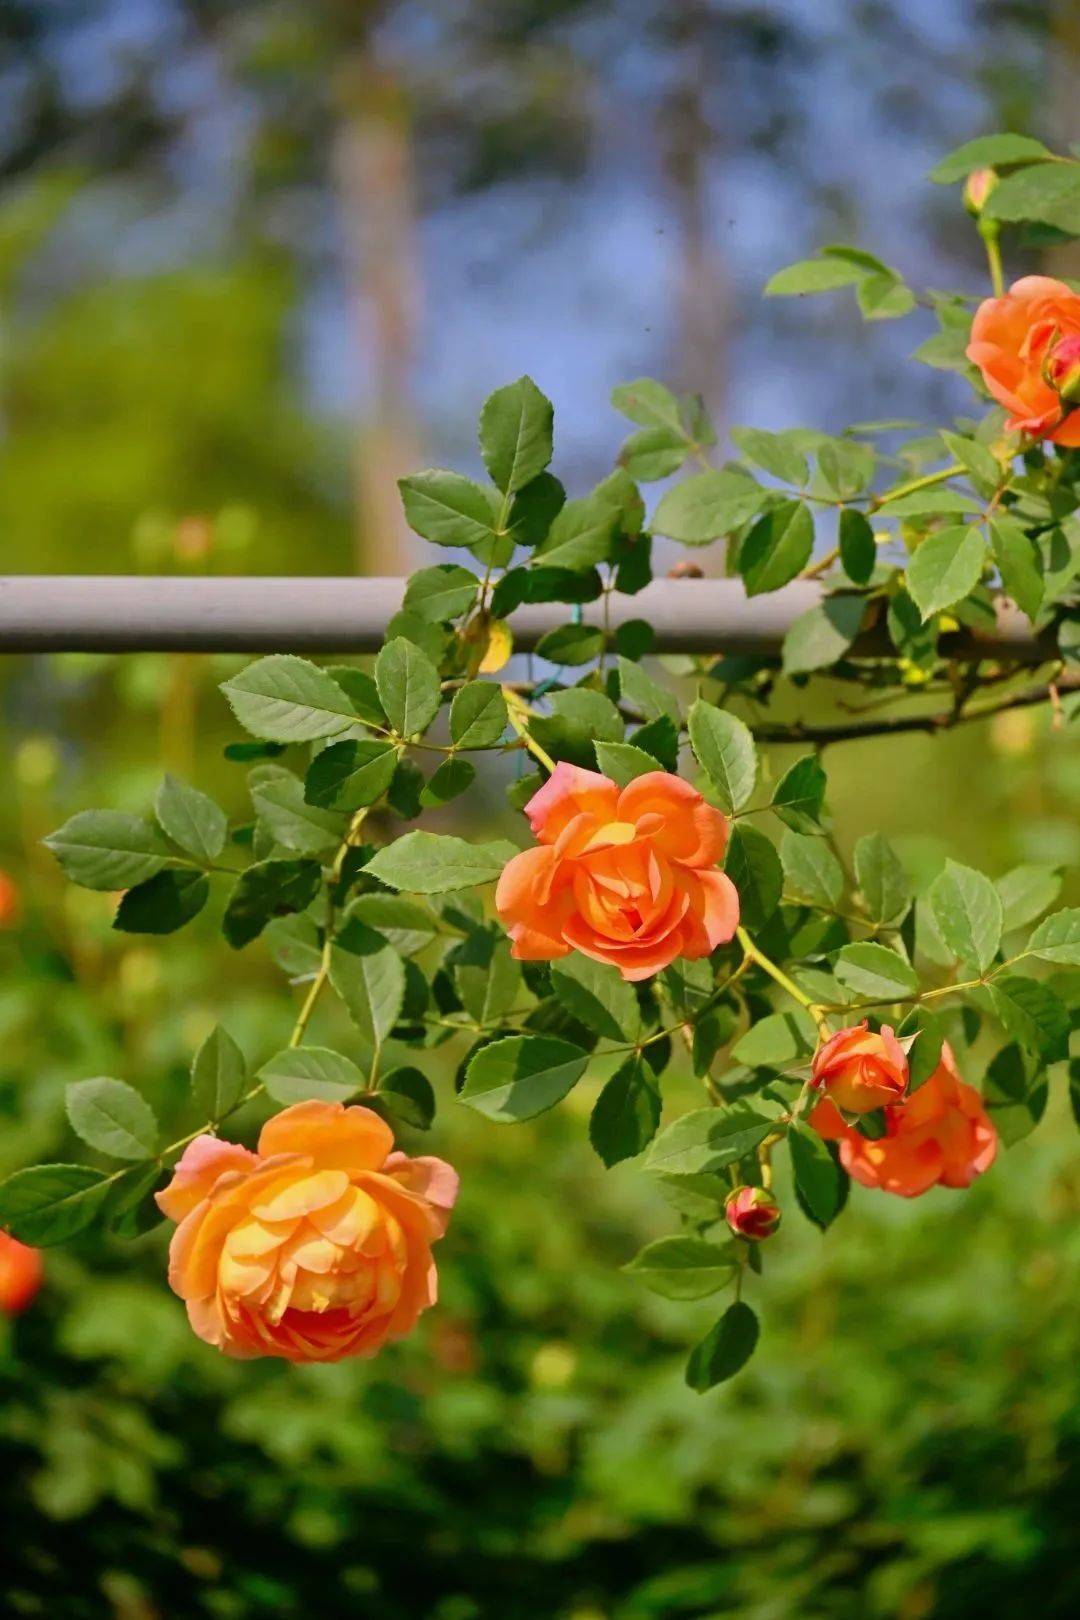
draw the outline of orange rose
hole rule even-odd
[[[5,1232],[0,1232],[0,1311],[14,1315],[25,1309],[37,1294],[42,1281],[43,1263],[40,1251],[25,1245]]]
[[[907,1197],[918,1196],[936,1184],[953,1188],[967,1187],[994,1162],[999,1138],[976,1089],[960,1079],[951,1050],[945,1044],[937,1070],[908,1100],[885,1108],[886,1135],[871,1141],[846,1124],[832,1101],[824,1098],[810,1115],[810,1123],[823,1138],[839,1141],[841,1162],[853,1178],[866,1185]]]
[[[290,1106],[263,1126],[257,1153],[205,1134],[186,1148],[169,1186],[156,1196],[160,1209],[178,1224],[170,1245],[169,1283],[185,1303],[195,1333],[227,1354],[242,1359],[271,1355],[302,1363],[373,1355],[384,1343],[409,1333],[422,1310],[436,1302],[437,1280],[430,1246],[445,1230],[458,1188],[457,1174],[440,1159],[394,1153],[392,1132],[378,1115],[365,1107],[310,1101]]]
[[[594,959],[616,965],[625,980],[647,979],[678,958],[700,958],[733,937],[739,918],[739,896],[729,877],[714,869],[726,850],[727,820],[684,780],[660,770],[643,775],[621,790],[608,777],[561,762],[525,808],[539,846],[516,855],[503,870],[496,893],[496,907],[513,941],[512,954],[520,960],[547,960],[565,956],[575,949]]]
[[[909,1074],[907,1058],[891,1027],[883,1025],[879,1033],[871,1032],[865,1019],[860,1025],[839,1031],[818,1049],[813,1060],[811,1078],[813,1085],[841,1109],[856,1113],[868,1112],[901,1099],[907,1087]]]
[[[1067,447],[1080,447],[1080,416],[1054,385],[1057,349],[1080,334],[1080,296],[1064,283],[1051,278],[1031,275],[1016,282],[1005,296],[985,300],[975,313],[967,357],[981,372],[987,389],[1011,414],[1006,427],[1035,439],[1048,439]]]

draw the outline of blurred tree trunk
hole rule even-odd
[[[1052,143],[1056,148],[1080,142],[1080,4],[1075,0],[1057,0],[1053,9],[1048,41],[1052,115],[1049,128]],[[1051,250],[1047,256],[1049,273],[1075,278],[1080,275],[1080,243],[1073,241]]]
[[[396,480],[417,467],[416,435],[409,395],[409,371],[413,348],[417,286],[411,139],[407,96],[393,73],[365,51],[357,51],[340,73],[340,121],[333,158],[343,228],[356,340],[369,395],[370,413],[359,423],[354,454],[357,572],[399,575],[408,571],[413,542],[403,516]]]
[[[714,132],[708,118],[707,98],[721,73],[712,44],[716,18],[710,16],[710,0],[672,0],[665,27],[675,48],[677,68],[675,81],[661,108],[660,148],[677,230],[679,258],[676,273],[678,324],[676,375],[681,389],[702,394],[718,424],[723,418],[726,396],[730,299],[728,282],[710,230],[709,184]]]

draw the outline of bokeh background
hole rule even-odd
[[[824,241],[856,241],[895,263],[915,285],[985,287],[979,244],[952,193],[922,182],[935,156],[979,132],[1008,126],[1062,144],[1080,137],[1080,16],[1071,0],[383,0],[6,0],[0,7],[0,561],[5,572],[404,572],[420,556],[400,521],[394,478],[423,464],[476,465],[473,423],[482,396],[527,369],[556,402],[557,470],[579,490],[608,470],[624,428],[606,402],[611,384],[646,371],[705,394],[721,425],[842,427],[863,417],[940,418],[971,403],[962,379],[909,363],[927,317],[862,326],[845,298],[763,304],[767,274]],[[461,1166],[465,1191],[441,1258],[444,1302],[409,1344],[338,1369],[230,1364],[193,1339],[163,1277],[164,1233],[50,1253],[45,1288],[23,1317],[0,1322],[0,1515],[4,1614],[151,1620],[359,1615],[366,1620],[920,1620],[1078,1613],[1080,1160],[1065,1098],[966,1196],[935,1191],[911,1206],[862,1190],[825,1241],[792,1212],[757,1291],[765,1329],[760,1353],[739,1380],[702,1399],[684,1388],[681,1365],[711,1311],[649,1297],[617,1268],[673,1220],[630,1168],[604,1173],[585,1142],[586,1088],[550,1117],[505,1133],[455,1107],[444,1075],[436,1148]],[[4,660],[0,673],[0,862],[15,884],[0,936],[0,1168],[81,1151],[64,1134],[63,1085],[98,1072],[130,1079],[180,1120],[191,1051],[219,1017],[255,1058],[280,1045],[292,997],[260,948],[235,958],[206,919],[164,945],[111,933],[109,898],[67,888],[38,840],[74,809],[103,802],[144,809],[163,765],[199,782],[243,816],[243,772],[220,755],[231,734],[216,684],[236,666],[225,658],[67,656]],[[997,875],[1019,861],[1077,864],[1080,746],[1034,710],[947,736],[845,745],[826,758],[840,840],[883,828],[924,883],[948,853]],[[493,775],[466,813],[514,829]]]

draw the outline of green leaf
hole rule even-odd
[[[433,1121],[436,1109],[435,1093],[426,1076],[414,1066],[399,1066],[382,1077],[375,1100],[382,1104],[395,1122],[421,1130],[429,1129]]]
[[[1003,925],[1003,909],[1001,899],[991,881],[981,873],[949,860],[929,890],[929,900],[934,920],[943,942],[952,953],[965,962],[973,962],[980,972],[985,972],[993,961],[1000,942]]]
[[[846,507],[841,511],[839,523],[839,548],[842,565],[849,578],[858,584],[865,584],[874,572],[877,549],[873,530],[868,520],[862,513],[851,507]]]
[[[793,296],[831,291],[860,281],[864,272],[860,267],[838,258],[818,258],[796,262],[775,273],[765,285],[764,297]]]
[[[112,1180],[100,1172],[81,1165],[45,1164],[16,1171],[0,1184],[0,1224],[20,1241],[36,1246],[45,1247],[65,1242],[89,1226],[106,1201]]]
[[[812,754],[801,757],[784,773],[773,794],[772,809],[787,826],[797,833],[812,833],[820,830],[820,821],[827,782],[826,775],[817,756]]]
[[[759,1337],[759,1324],[753,1311],[744,1301],[737,1301],[728,1307],[721,1318],[691,1353],[686,1370],[686,1383],[695,1391],[703,1393],[738,1373],[752,1356]]]
[[[400,637],[388,642],[379,653],[375,666],[375,678],[380,699],[391,725],[400,736],[409,737],[423,733],[437,713],[441,702],[441,687],[438,671],[424,652],[410,641]]]
[[[501,740],[507,725],[507,711],[505,699],[499,686],[493,682],[473,681],[460,688],[453,699],[450,712],[450,734],[453,742],[459,747],[473,749],[495,747]]]
[[[941,1018],[924,1007],[917,1006],[908,1010],[896,1028],[898,1037],[917,1036],[908,1050],[909,1073],[908,1092],[909,1096],[930,1078],[939,1065],[945,1032]]]
[[[677,728],[680,721],[678,701],[670,690],[653,680],[640,665],[620,656],[617,661],[620,691],[622,700],[651,721],[667,716]]]
[[[649,1148],[645,1162],[647,1168],[670,1175],[694,1175],[713,1172],[736,1162],[755,1149],[775,1127],[775,1121],[741,1101],[721,1108],[709,1107],[681,1116],[663,1130]]]
[[[70,1083],[66,1089],[66,1110],[72,1129],[90,1146],[114,1158],[138,1160],[153,1156],[157,1148],[158,1128],[153,1111],[143,1097],[126,1083],[111,1078],[102,1077]]]
[[[236,1107],[242,1098],[246,1086],[247,1066],[243,1052],[226,1030],[217,1024],[198,1050],[192,1062],[191,1081],[194,1100],[204,1118],[212,1122],[219,1121]]]
[[[558,665],[572,666],[588,662],[600,655],[605,643],[605,633],[601,628],[584,624],[569,623],[558,627],[544,635],[537,644],[535,649],[538,656]]]
[[[749,460],[786,483],[803,486],[809,478],[809,467],[805,456],[792,436],[767,432],[756,428],[733,427],[730,433],[732,440]]]
[[[381,849],[365,868],[366,872],[391,888],[419,894],[434,894],[472,887],[498,878],[507,862],[519,851],[506,840],[483,843],[473,843],[457,837],[417,830],[407,834]]]
[[[797,1121],[789,1127],[787,1138],[795,1184],[804,1208],[821,1228],[826,1228],[840,1211],[845,1201],[846,1192],[844,1174],[832,1156],[825,1141],[813,1130]]]
[[[980,509],[980,503],[972,496],[956,490],[934,487],[912,493],[889,501],[886,516],[890,518],[927,518],[954,515],[974,516]]]
[[[725,862],[725,870],[739,892],[743,924],[751,929],[761,926],[776,910],[782,896],[784,872],[776,849],[765,835],[743,823],[738,823],[732,830]]]
[[[479,586],[479,579],[468,570],[456,564],[443,564],[421,570],[411,576],[406,587],[403,604],[404,609],[431,623],[444,623],[453,621],[469,610],[475,602]]]
[[[240,949],[258,936],[273,917],[304,910],[314,898],[320,884],[321,866],[313,859],[269,859],[252,865],[241,875],[228,900],[222,922],[225,938],[234,949]]]
[[[664,769],[660,762],[643,750],[631,744],[618,742],[610,743],[597,741],[595,747],[598,770],[622,788],[637,777]]]
[[[308,769],[303,788],[305,803],[325,810],[348,813],[375,802],[389,788],[399,756],[393,744],[372,739],[350,739],[331,744],[316,755]]]
[[[534,715],[530,723],[530,730],[535,740],[557,760],[565,759],[588,768],[593,766],[596,741],[620,741],[624,731],[624,723],[613,703],[601,693],[581,686],[553,694],[551,701],[553,712],[549,715]]]
[[[57,859],[68,878],[82,887],[105,891],[126,889],[150,879],[170,864],[171,854],[156,828],[139,817],[115,810],[88,810],[77,813],[43,841]]]
[[[115,929],[122,932],[165,935],[180,929],[203,909],[209,897],[209,881],[203,873],[189,870],[166,870],[128,890],[121,899],[113,923]]]
[[[790,830],[781,837],[780,857],[787,890],[797,897],[826,909],[836,907],[841,897],[844,886],[844,873],[839,861],[821,837],[798,834]]]
[[[993,549],[1005,590],[1030,620],[1035,621],[1041,607],[1044,593],[1044,571],[1041,551],[1019,522],[1005,518],[994,518],[990,524]]]
[[[658,506],[652,522],[652,531],[686,545],[703,545],[729,536],[757,514],[770,494],[745,470],[734,465],[719,470],[708,470],[685,479],[665,494]]]
[[[847,652],[859,633],[866,610],[866,602],[863,597],[852,594],[839,594],[825,597],[794,620],[784,639],[782,653],[782,667],[786,675],[802,674],[827,667],[839,661]]]
[[[500,938],[491,945],[490,955],[480,962],[459,964],[455,969],[455,978],[462,1002],[475,1023],[482,1027],[489,1027],[503,1019],[514,1006],[521,988],[522,972],[518,963],[511,958],[509,941]]]
[[[239,723],[258,737],[289,744],[320,739],[338,734],[356,723],[357,715],[342,685],[328,672],[300,657],[276,654],[258,660],[221,685]]]
[[[469,1107],[497,1122],[516,1122],[534,1117],[564,1098],[585,1072],[588,1054],[566,1041],[548,1036],[512,1036],[495,1041],[479,1050],[469,1064],[460,1097]]]
[[[883,945],[871,942],[860,942],[843,946],[833,964],[833,973],[838,981],[861,998],[883,1001],[893,1001],[915,993],[918,988],[918,978],[913,968],[896,952]]]
[[[1080,234],[1080,163],[1048,162],[1025,167],[1003,178],[990,194],[984,207],[983,217],[1003,221],[1033,221],[1052,226],[1071,235]]]
[[[400,1016],[405,992],[405,969],[401,958],[385,941],[382,935],[358,923],[348,925],[330,951],[329,968],[330,981],[366,1041],[377,1049],[387,1037]]]
[[[382,729],[387,726],[387,718],[381,704],[374,679],[364,671],[353,666],[331,665],[326,671],[340,687],[351,704],[357,718],[367,725]]]
[[[856,298],[860,311],[865,319],[872,320],[901,318],[916,308],[917,301],[914,293],[894,272],[883,274],[868,275],[861,280],[856,289]]]
[[[613,388],[610,396],[613,407],[632,421],[642,426],[663,428],[688,440],[681,416],[677,397],[663,385],[651,378],[641,377]]]
[[[965,180],[971,172],[981,168],[1021,163],[1028,163],[1050,158],[1054,156],[1044,144],[1029,136],[1011,133],[1003,133],[979,137],[964,144],[948,154],[930,171],[929,178],[936,183],[944,184]]]
[[[1045,919],[1035,930],[1028,941],[1025,954],[1032,954],[1046,961],[1073,966],[1080,966],[1080,908],[1067,908],[1058,911]]]
[[[992,1003],[997,1016],[1008,1034],[1017,1040],[1025,1050],[1038,1052],[1046,1062],[1058,1062],[1067,1056],[1070,1021],[1069,1014],[1063,1002],[1047,985],[1037,980],[1016,975],[1003,975],[994,979],[989,988]]]
[[[340,843],[345,833],[346,821],[341,813],[320,808],[304,800],[305,785],[291,772],[274,765],[264,765],[251,774],[251,798],[257,814],[268,829],[276,843],[302,854],[316,855],[331,849]]]
[[[506,494],[511,494],[524,486],[547,467],[553,452],[553,406],[527,375],[492,393],[482,407],[479,426],[479,442],[484,463],[494,483]]]
[[[441,763],[422,789],[420,797],[421,806],[425,808],[437,808],[458,796],[469,788],[476,778],[476,768],[469,761],[458,758],[448,758]]]
[[[428,469],[398,481],[407,523],[416,533],[435,544],[467,548],[483,547],[494,540],[500,502],[494,492],[457,473],[441,469]]]
[[[555,516],[546,538],[537,548],[535,555],[543,558],[547,565],[577,570],[590,568],[609,558],[620,520],[620,508],[609,499],[594,494],[579,500],[568,501]]]
[[[757,757],[752,735],[748,727],[729,711],[720,709],[703,699],[698,699],[691,707],[688,718],[689,737],[694,754],[716,788],[722,807],[729,813],[741,808],[752,795],[757,773]]]
[[[731,1054],[734,1060],[751,1068],[784,1069],[800,1063],[813,1054],[817,1044],[817,1026],[809,1013],[799,1007],[758,1019],[734,1045]]]
[[[632,1055],[618,1069],[605,1084],[598,1097],[590,1117],[589,1134],[591,1143],[604,1164],[609,1167],[642,1153],[656,1134],[661,1114],[661,1097],[654,1078],[647,1065]]]
[[[205,863],[213,863],[224,849],[228,831],[226,814],[210,797],[166,774],[160,785],[155,802],[155,810],[159,823],[167,835],[187,853]]]
[[[690,445],[684,436],[662,427],[644,428],[628,436],[619,450],[619,463],[636,481],[649,482],[665,478],[683,466],[690,452]]]
[[[790,500],[779,504],[760,518],[744,539],[739,551],[738,564],[748,595],[752,596],[776,590],[797,576],[809,561],[813,549],[814,527],[809,509],[801,502]]]
[[[533,548],[545,539],[555,518],[566,502],[566,492],[560,481],[548,472],[542,472],[514,496],[510,511],[509,524],[513,542]],[[499,615],[499,609],[492,609]]]
[[[1063,875],[1061,868],[1047,865],[1032,864],[1016,867],[995,883],[1003,905],[1003,931],[1007,933],[1032,922],[1056,900],[1062,887]]]
[[[885,924],[896,923],[906,914],[913,897],[909,879],[897,855],[883,834],[875,832],[863,836],[856,843],[854,853],[855,874],[865,909],[874,922]]]
[[[985,542],[979,528],[955,526],[928,535],[919,545],[907,566],[907,587],[925,622],[934,614],[952,606],[970,594],[981,578],[986,552]]]
[[[401,955],[410,956],[431,943],[437,932],[436,918],[424,907],[399,895],[373,894],[360,895],[349,907],[348,919],[356,918],[368,928],[376,931]]]
[[[638,1002],[632,985],[622,979],[617,968],[594,960],[579,953],[575,953],[551,963],[552,983],[558,1002],[588,1028],[603,1038],[613,1041],[630,1041],[636,1037],[640,1022]]]
[[[665,1297],[678,1300],[695,1300],[713,1294],[730,1282],[739,1266],[739,1259],[733,1243],[719,1245],[694,1237],[669,1236],[649,1243],[623,1269],[639,1278],[650,1290]]]
[[[286,1106],[309,1100],[345,1102],[367,1086],[365,1076],[353,1062],[338,1052],[327,1048],[299,1046],[284,1049],[262,1066],[257,1076],[272,1100]]]
[[[680,746],[678,723],[669,715],[665,714],[658,716],[636,730],[633,739],[633,746],[657,760],[661,769],[672,773],[677,772]]]

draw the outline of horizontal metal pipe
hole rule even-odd
[[[401,607],[406,581],[395,578],[327,577],[201,577],[0,575],[0,652],[134,651],[363,653],[378,650],[389,620]],[[612,595],[609,611],[612,628],[630,619],[644,619],[654,628],[656,651],[777,654],[793,621],[822,597],[818,583],[798,580],[776,592],[748,599],[740,581],[725,579],[657,579],[635,596]],[[992,633],[957,632],[947,638],[948,650],[958,656],[996,657],[1024,664],[1037,664],[1054,653],[1018,611],[1004,604]],[[524,606],[511,615],[515,649],[529,651],[547,631],[568,620],[572,611],[562,603]],[[599,622],[601,604],[593,602],[582,609],[585,623]],[[871,636],[862,645],[868,651],[887,649]]]

